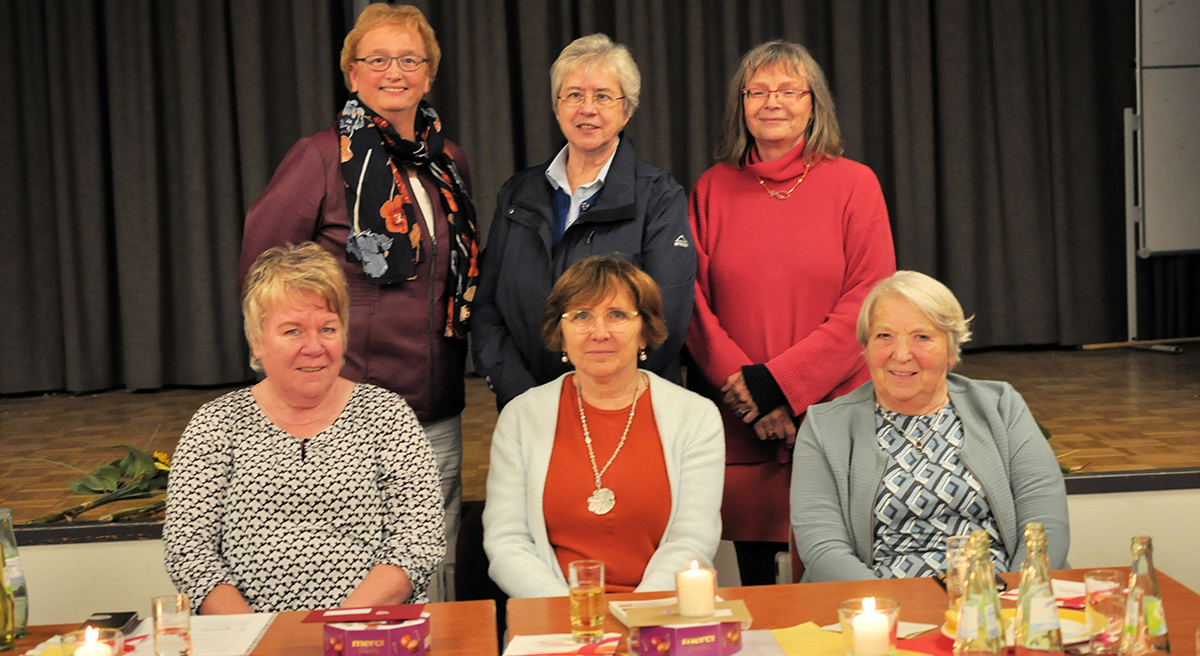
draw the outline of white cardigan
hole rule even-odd
[[[548,538],[543,509],[543,495],[554,439],[564,375],[551,382],[534,388],[516,398],[503,409],[493,435],[484,514],[484,546],[490,561],[489,576],[510,597],[565,596],[570,591]],[[720,540],[725,448],[722,422],[715,404],[650,372],[642,371],[649,377],[652,405],[662,444],[671,494],[671,506],[667,528],[635,591],[674,590],[674,573],[696,558],[709,567]]]

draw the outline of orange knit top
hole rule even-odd
[[[615,507],[606,515],[597,515],[588,510],[588,499],[596,490],[577,404],[577,392],[572,375],[564,379],[553,446],[545,484],[543,508],[549,541],[565,576],[571,561],[582,559],[605,561],[606,591],[611,592],[630,592],[639,585],[647,565],[661,541],[669,520],[671,505],[671,494],[661,440],[654,417],[649,388],[640,397],[626,443],[602,478],[602,485],[615,493]],[[619,443],[629,416],[629,407],[617,410],[600,410],[584,402],[584,406],[598,470],[603,469]]]

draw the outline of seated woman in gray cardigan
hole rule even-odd
[[[899,271],[879,283],[864,301],[858,318],[857,338],[863,344],[871,381],[835,401],[810,407],[797,439],[790,496],[792,525],[800,557],[805,565],[804,582],[928,576],[944,570],[946,538],[984,528],[991,536],[991,557],[998,571],[1015,571],[1023,560],[1022,532],[1026,522],[1044,523],[1051,569],[1064,568],[1070,543],[1065,485],[1053,453],[1021,396],[1008,383],[976,380],[949,374],[970,334],[961,306],[951,291],[935,279],[914,271]]]

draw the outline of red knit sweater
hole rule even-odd
[[[804,171],[803,142],[777,161],[750,163],[742,171],[722,162],[703,173],[690,197],[690,215],[698,256],[697,295],[686,344],[707,380],[718,389],[743,365],[765,363],[787,398],[793,414],[802,415],[810,405],[841,396],[869,378],[855,333],[856,319],[863,299],[875,283],[895,271],[895,255],[885,202],[877,178],[867,166],[844,158],[821,158],[787,200],[769,197],[756,176],[761,176],[769,189],[786,192]],[[788,461],[787,452],[777,452],[782,442],[762,442],[717,399],[726,425],[728,463]]]

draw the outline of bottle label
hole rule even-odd
[[[6,580],[8,585],[15,589],[20,589],[24,587],[25,581],[19,557],[12,557],[6,559],[5,574]]]
[[[1147,630],[1150,636],[1162,636],[1168,633],[1163,606],[1161,598],[1153,596],[1145,596],[1143,599],[1143,606],[1146,619]]]
[[[978,611],[976,607],[963,605],[960,611],[960,615],[957,630],[957,637],[967,639],[974,639],[978,634]]]
[[[994,604],[984,604],[982,615],[985,633],[989,639],[996,639],[1000,634],[1000,626],[999,619],[996,613],[996,608]]]
[[[1060,629],[1060,622],[1055,597],[1043,596],[1031,600],[1029,607],[1030,615],[1029,630],[1033,633],[1052,631]]]

